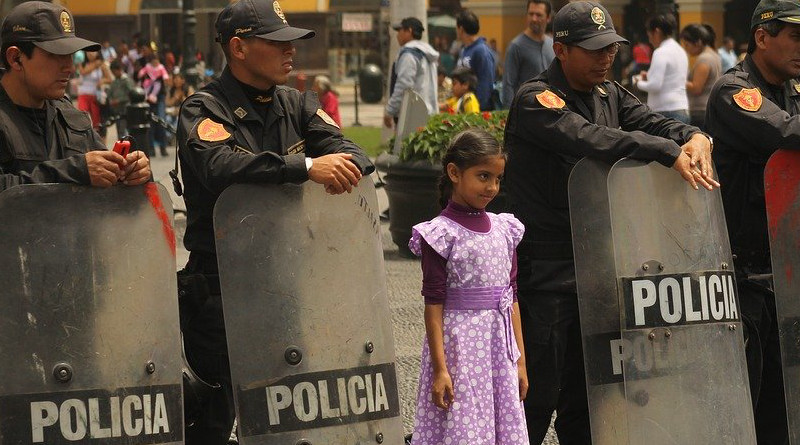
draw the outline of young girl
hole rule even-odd
[[[486,213],[485,207],[497,195],[505,164],[505,155],[496,140],[484,130],[469,129],[455,136],[444,157],[440,189],[444,210],[437,218],[414,226],[409,247],[422,261],[427,341],[423,348],[413,445],[466,444],[525,445],[529,443],[522,403],[528,388],[518,305],[516,301],[516,248],[524,233],[523,224],[511,215]]]
[[[480,106],[477,97],[474,92],[477,85],[477,78],[470,69],[462,67],[456,69],[451,73],[452,85],[452,96],[447,100],[443,106],[441,111],[455,113],[480,113]]]

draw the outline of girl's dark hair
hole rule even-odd
[[[699,42],[706,46],[713,46],[715,38],[715,36],[709,25],[697,24],[690,24],[683,28],[680,34],[679,38],[687,41],[696,45]]]
[[[446,207],[453,191],[453,184],[447,172],[447,165],[452,162],[462,171],[479,164],[486,158],[492,156],[506,156],[503,148],[493,136],[483,129],[468,129],[454,136],[442,159],[442,174],[439,181],[440,203],[442,208]]]
[[[673,35],[677,26],[676,20],[673,14],[669,13],[663,13],[654,16],[648,19],[646,25],[646,29],[651,32],[660,29],[666,38]]]
[[[461,83],[467,85],[470,92],[474,92],[477,87],[477,78],[471,69],[464,67],[460,67],[453,70],[451,74],[451,79],[456,80]]]

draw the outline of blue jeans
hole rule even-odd
[[[688,110],[673,110],[671,111],[658,111],[658,113],[664,116],[681,122],[686,124],[690,124],[690,116]]]

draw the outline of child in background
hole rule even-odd
[[[326,76],[320,75],[321,76],[316,76],[312,88],[318,95],[322,110],[330,116],[336,123],[341,128],[341,120],[339,111],[338,94],[332,87],[330,79]]]
[[[110,68],[114,78],[109,87],[107,93],[107,98],[112,114],[119,117],[116,123],[118,138],[128,135],[126,118],[127,106],[130,101],[130,92],[134,90],[135,86],[132,80],[123,70],[123,66],[120,60],[115,60],[110,63]]]
[[[456,69],[451,73],[452,85],[452,97],[448,99],[442,111],[453,113],[480,113],[480,105],[474,92],[477,85],[477,77],[467,68],[462,67]]]
[[[516,248],[523,236],[525,226],[512,215],[487,213],[485,208],[498,192],[505,165],[505,154],[495,139],[484,130],[470,129],[455,136],[442,161],[443,173],[440,182],[440,194],[444,210],[435,219],[414,226],[408,248],[422,259],[423,280],[422,294],[425,298],[425,320],[427,340],[423,346],[413,445],[459,444],[529,445],[523,402],[528,386],[518,304],[516,300]]]

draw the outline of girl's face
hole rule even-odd
[[[462,83],[456,79],[452,79],[452,90],[453,96],[459,98],[468,92],[468,84]]]
[[[458,167],[453,163],[447,165],[448,175],[453,184],[453,191],[451,199],[458,204],[476,209],[484,209],[500,191],[500,182],[503,176],[505,165],[505,158],[501,155],[487,156],[478,164],[463,170]]]

